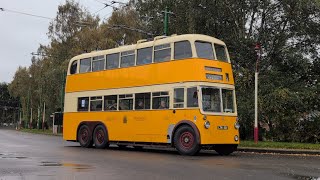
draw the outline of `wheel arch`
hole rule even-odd
[[[196,140],[198,144],[201,144],[200,132],[196,125],[191,121],[189,120],[181,120],[183,121],[179,121],[175,126],[172,132],[171,139],[171,146],[175,147],[174,146],[174,137],[177,130],[178,129],[182,126],[184,125],[191,126],[189,127],[193,128],[194,131],[196,135]]]

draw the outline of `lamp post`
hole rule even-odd
[[[258,141],[258,123],[258,82],[259,66],[259,62],[261,58],[262,51],[260,43],[256,43],[255,48],[255,50],[257,54],[256,64],[255,73],[255,113],[254,130],[254,141],[257,145]]]

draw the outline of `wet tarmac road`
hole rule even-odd
[[[249,153],[242,153],[238,152],[226,157],[219,156],[214,152],[207,151],[201,152],[199,156],[192,157],[180,156],[177,152],[172,150],[154,149],[135,150],[130,147],[124,150],[114,147],[109,149],[101,150],[92,148],[86,149],[79,147],[78,143],[67,142],[63,141],[61,137],[23,133],[11,130],[0,130],[0,180],[26,180],[33,179],[46,180],[57,179],[61,180],[66,179],[90,179],[94,180],[103,179],[140,179],[145,180],[150,179],[154,180],[173,179],[248,179],[301,179],[305,180],[310,179],[320,180],[320,156],[286,155],[261,154]]]

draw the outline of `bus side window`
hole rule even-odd
[[[162,44],[164,45],[159,45],[154,47],[154,60],[155,64],[156,62],[160,62],[169,61],[171,58],[171,49],[170,44]]]
[[[175,42],[174,45],[174,59],[178,59],[191,58],[192,56],[192,54],[191,45],[189,41],[182,41],[178,42]]]
[[[133,95],[131,94],[126,94],[122,95],[119,95],[119,110],[133,110]]]
[[[111,69],[118,68],[119,66],[119,53],[113,53],[115,54],[110,54],[106,56],[106,69]]]
[[[77,110],[80,111],[88,111],[89,103],[89,97],[82,97],[78,98],[78,106]]]
[[[90,111],[102,111],[102,96],[98,96],[96,97],[90,97]]]
[[[80,73],[90,72],[91,70],[91,58],[87,58],[85,59],[81,59],[80,62]]]
[[[136,64],[139,65],[148,64],[152,63],[152,47],[150,47],[146,48],[138,49],[137,54],[137,60]]]
[[[174,91],[174,108],[184,108],[184,88],[175,88]]]
[[[198,96],[197,87],[191,87],[193,88],[188,88],[187,91],[187,107],[198,107]]]
[[[217,60],[228,62],[227,56],[226,54],[226,50],[225,46],[217,44],[214,44],[216,54]]]
[[[105,62],[104,56],[96,56],[98,57],[93,57],[92,62],[92,69],[93,73],[95,71],[99,71],[104,70],[105,64],[104,66]]]
[[[121,54],[121,60],[120,67],[125,67],[134,66],[135,64],[135,51],[133,50],[129,51],[123,52]]]
[[[117,95],[111,95],[109,96],[105,96],[104,99],[104,110],[107,111],[117,110]]]
[[[152,92],[152,96],[153,100],[152,98],[153,104],[152,109],[168,109],[169,107],[169,93],[167,92],[154,92],[153,94]]]
[[[78,61],[76,60],[74,61],[73,61],[70,67],[70,74],[76,74],[77,72],[77,67]]]
[[[135,94],[135,110],[144,109],[150,109],[150,103],[151,97],[151,93],[139,93]]]

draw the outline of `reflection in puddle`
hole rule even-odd
[[[41,162],[40,166],[51,167],[71,167],[72,169],[79,170],[85,170],[92,169],[92,166],[87,165],[83,164],[67,163],[52,162],[48,161],[44,161],[42,162]]]
[[[308,176],[303,175],[291,174],[286,175],[293,178],[293,179],[302,180],[320,180],[320,177]]]
[[[27,157],[22,156],[18,156],[15,154],[0,154],[0,158],[3,159],[26,159]]]

